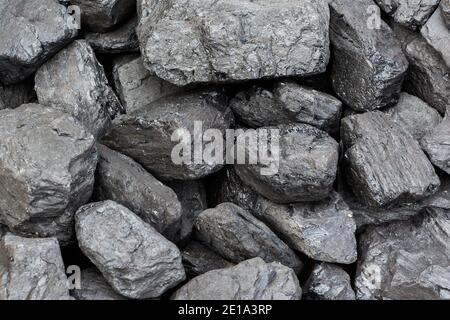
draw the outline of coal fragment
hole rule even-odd
[[[441,9],[441,13],[443,17],[445,23],[448,29],[450,30],[450,0],[441,0],[440,5]]]
[[[106,281],[101,274],[97,269],[92,267],[81,271],[81,278],[80,289],[76,289],[71,291],[71,295],[77,300],[93,300],[97,301],[116,300],[125,300],[126,298],[116,293]]]
[[[449,69],[450,67],[450,30],[448,29],[441,11],[440,6],[434,13],[425,25],[422,27],[421,32],[422,35],[425,39],[442,57],[446,64]]]

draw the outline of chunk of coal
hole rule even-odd
[[[294,82],[287,81],[276,83],[272,92],[259,86],[253,86],[249,91],[241,91],[230,102],[231,109],[237,114],[242,122],[252,127],[270,126],[291,123],[303,123],[308,124],[329,132],[334,132],[338,131],[342,107],[342,103],[337,99],[330,95],[305,87],[299,85]]]
[[[332,79],[334,90],[345,103],[356,111],[367,111],[373,110],[396,103],[400,93],[403,80],[408,68],[408,62],[401,49],[401,45],[388,25],[380,19],[380,26],[371,26],[373,18],[370,12],[370,6],[376,6],[372,0],[357,0],[353,1],[341,0],[332,0],[330,4],[331,15],[330,30],[330,36],[334,60],[332,74]]]
[[[107,201],[83,206],[76,212],[76,232],[79,245],[84,254],[92,261],[115,291],[126,297],[135,299],[156,298],[185,279],[185,273],[182,263],[181,254],[177,247],[162,236],[152,227],[144,222],[135,214],[126,208],[112,201]]]
[[[442,118],[436,110],[417,97],[405,93],[401,93],[399,101],[397,105],[386,110],[385,113],[389,116],[390,120],[401,126],[405,131],[410,133],[415,139],[420,140],[442,122]]]
[[[424,25],[433,13],[439,4],[439,0],[423,0],[415,1],[393,0],[374,0],[381,8],[385,12],[390,16],[398,23],[409,28],[414,30],[419,28]]]
[[[232,203],[224,203],[219,205],[215,208],[206,210],[199,215],[195,222],[195,230],[197,238],[202,242],[228,260],[233,262],[238,263],[251,258],[259,257],[263,259],[267,262],[272,262],[276,261],[299,272],[302,267],[302,263],[292,250],[281,240],[263,223],[257,219],[247,211]]]
[[[97,269],[92,267],[84,270],[81,273],[81,278],[80,289],[76,289],[71,291],[71,295],[77,300],[93,300],[97,301],[116,300],[125,300],[126,298],[116,293],[106,281],[101,274]]]
[[[118,28],[107,33],[86,33],[84,38],[96,52],[104,54],[115,54],[124,53],[135,52],[139,51],[139,45],[136,33],[136,28],[137,20],[136,16],[135,16],[123,25],[118,27]]]
[[[361,255],[356,276],[355,287],[357,298],[365,300],[374,299],[403,300],[450,299],[450,248],[449,244],[450,214],[448,210],[438,209],[428,209],[426,213],[412,221],[398,222],[378,227],[372,227],[366,230],[359,242]]]
[[[355,291],[352,289],[350,276],[341,268],[335,265],[326,263],[321,263],[315,265],[311,274],[303,287],[303,296],[308,300],[355,300]]]
[[[13,109],[19,107],[20,105],[32,102],[35,98],[35,94],[33,90],[33,85],[29,81],[25,81],[16,84],[10,85],[2,85],[0,82],[0,110],[8,108]]]
[[[166,180],[193,180],[202,178],[223,168],[223,161],[199,161],[196,156],[195,149],[205,151],[208,144],[205,140],[195,147],[194,142],[199,140],[208,129],[217,129],[224,133],[233,123],[233,116],[231,111],[226,105],[226,99],[221,91],[211,90],[202,90],[164,98],[148,105],[131,114],[123,115],[114,120],[112,130],[103,140],[104,144],[129,156],[141,164],[149,171],[159,178]],[[173,160],[173,153],[181,159],[176,159],[177,165]],[[185,149],[176,154],[178,147]]]
[[[377,207],[388,206],[404,202],[411,202],[422,199],[435,193],[440,185],[440,181],[428,159],[421,149],[419,143],[399,126],[389,119],[387,115],[380,112],[368,112],[363,114],[350,116],[343,119],[341,127],[341,136],[343,140],[345,149],[344,160],[346,164],[346,178],[354,193],[361,202]]]
[[[172,298],[174,300],[300,300],[302,293],[297,277],[292,269],[277,263],[266,263],[260,257],[242,262],[234,267],[223,269],[210,271],[193,279],[176,292]]]
[[[56,1],[52,0],[1,0],[0,5],[0,82],[7,84],[11,84],[19,82],[29,77],[48,59],[71,41],[77,34],[77,29],[71,27],[68,17],[67,9]]]
[[[36,85],[35,86],[38,97],[39,103],[64,111],[72,115],[84,125],[97,137],[103,136],[107,131],[111,124],[111,118],[121,111],[122,107],[118,99],[113,91],[109,86],[102,66],[98,62],[92,49],[85,41],[75,41],[42,66],[38,71],[35,78]]]
[[[422,35],[425,39],[443,58],[448,68],[450,68],[450,31],[447,27],[443,16],[440,8],[438,8],[431,17],[426,24],[422,27],[421,32]]]
[[[41,239],[31,239],[19,237],[9,233],[0,240],[0,300],[70,300],[67,278],[57,239],[53,238]]]
[[[440,5],[441,9],[441,13],[443,17],[445,23],[448,29],[450,30],[450,0],[441,0]]]
[[[441,124],[437,126],[420,141],[421,146],[428,156],[433,164],[447,173],[450,174],[450,108],[449,111],[444,119]]]
[[[278,203],[289,203],[307,201],[316,201],[324,199],[331,193],[334,181],[336,177],[339,149],[337,142],[326,133],[309,125],[299,124],[297,125],[283,125],[275,127],[266,127],[253,131],[247,132],[241,135],[245,140],[238,137],[237,144],[244,144],[250,154],[255,154],[255,147],[259,153],[265,148],[262,143],[255,143],[251,141],[259,141],[264,135],[273,130],[279,130],[279,152],[275,152],[276,144],[273,140],[268,150],[272,152],[272,156],[256,164],[251,164],[248,160],[246,164],[235,165],[235,170],[242,180],[266,198]]]
[[[69,115],[51,108],[33,104],[28,104],[15,109],[7,109],[0,111],[0,139],[1,143],[0,162],[0,221],[11,229],[20,234],[42,237],[56,237],[63,242],[69,241],[73,233],[73,213],[91,197],[94,181],[94,174],[97,162],[97,154],[93,137],[85,128]]]
[[[189,1],[185,0],[176,3],[166,0],[157,2],[144,0],[138,4],[138,12],[140,19],[138,35],[146,67],[154,74],[165,80],[178,85],[203,82],[227,82],[288,76],[306,76],[325,72],[329,59],[329,10],[325,0],[283,0],[275,3],[269,0],[250,1],[234,0],[199,0]]]
[[[173,238],[179,231],[181,224],[181,215],[182,217],[181,205],[174,191],[157,180],[140,165],[128,157],[110,149],[102,145],[98,145],[99,159],[96,174],[96,183],[95,192],[98,200],[112,200],[126,207],[135,213],[145,222],[153,226],[156,230],[164,235],[168,238]]]
[[[193,277],[203,274],[212,270],[223,269],[228,267],[232,267],[234,264],[226,260],[205,246],[200,243],[196,241],[191,241],[184,249],[182,253],[183,263],[186,270],[187,274]]]
[[[356,261],[357,257],[357,247],[355,235],[356,227],[355,223],[353,219],[353,215],[348,206],[337,193],[332,193],[329,199],[316,203],[301,203],[286,205],[279,205],[266,200],[261,197],[258,202],[257,209],[257,216],[269,226],[286,241],[291,248],[298,250],[315,260],[335,263],[350,264]]]
[[[181,88],[176,86],[157,77],[151,75],[149,71],[145,69],[141,58],[140,57],[127,62],[116,65],[113,70],[114,83],[119,97],[127,113],[131,113],[144,107],[153,102],[176,93],[182,92]]]
[[[83,28],[91,31],[104,33],[110,30],[120,23],[124,21],[132,15],[136,4],[136,0],[71,0],[71,4],[80,6],[81,12],[81,20]]]

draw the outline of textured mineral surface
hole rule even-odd
[[[81,278],[80,289],[75,289],[71,291],[71,295],[78,300],[103,300],[101,301],[110,300],[125,300],[126,298],[116,293],[106,281],[101,274],[96,268],[89,268],[81,271]]]
[[[448,112],[446,116],[442,122],[438,125],[434,127],[432,131],[425,135],[421,141],[421,146],[428,156],[433,164],[447,173],[450,174],[450,113]]]
[[[440,8],[438,8],[431,17],[421,30],[421,33],[425,39],[442,57],[446,64],[449,69],[450,67],[450,30],[448,29],[443,16]]]
[[[450,30],[450,0],[441,0],[440,5],[442,11],[441,12],[442,15],[445,23],[448,29]]]

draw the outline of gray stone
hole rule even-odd
[[[258,202],[256,211],[257,217],[266,222],[269,227],[280,235],[290,247],[299,251],[305,254],[314,260],[334,263],[349,264],[354,263],[357,258],[357,247],[355,235],[356,227],[353,217],[353,215],[348,206],[337,193],[333,193],[329,198],[317,203],[301,203],[286,205],[279,205],[266,200],[261,197]]]
[[[257,127],[277,125],[291,123],[305,123],[326,131],[333,132],[338,131],[342,107],[342,103],[337,99],[327,94],[305,87],[299,85],[294,82],[286,81],[284,82],[277,82],[274,86],[273,90],[268,90],[258,86],[254,86],[249,90],[240,92],[231,100],[230,105],[235,114],[237,114],[241,121],[252,127]]]
[[[430,159],[433,164],[447,173],[450,174],[450,108],[443,121],[437,126],[420,141],[421,146]]]
[[[79,245],[84,254],[92,261],[115,291],[126,297],[135,299],[154,298],[161,296],[164,292],[182,282],[185,278],[185,273],[182,263],[181,254],[177,247],[162,236],[152,227],[144,222],[135,214],[126,208],[112,201],[107,201],[83,206],[76,212],[76,232]]]
[[[359,241],[361,255],[358,266],[355,284],[355,288],[358,299],[420,300],[427,299],[450,299],[450,248],[449,244],[450,224],[450,215],[448,210],[438,209],[428,209],[426,213],[412,221],[397,222],[379,227],[368,228]]]
[[[160,99],[182,91],[182,89],[151,74],[143,65],[142,59],[140,57],[125,63],[119,64],[113,68],[113,74],[115,87],[119,97],[127,113],[132,113]]]
[[[193,277],[203,274],[212,270],[223,269],[228,267],[232,267],[234,264],[226,260],[205,246],[196,241],[192,241],[183,249],[182,253],[183,263],[187,273],[188,274]]]
[[[341,267],[326,263],[321,263],[315,265],[311,274],[303,287],[303,295],[309,300],[355,300],[355,293],[352,288],[350,276]]]
[[[202,90],[173,96],[162,99],[148,105],[131,114],[120,116],[114,120],[112,130],[103,140],[104,144],[129,156],[138,162],[158,178],[166,180],[193,180],[201,178],[219,170],[224,166],[219,161],[210,163],[204,162],[197,164],[193,161],[193,152],[184,154],[192,161],[175,164],[172,159],[172,153],[176,152],[174,148],[179,145],[190,147],[193,140],[195,122],[202,122],[202,130],[203,134],[207,129],[217,129],[223,132],[233,124],[233,116],[231,111],[226,105],[226,99],[221,91],[211,90]],[[183,135],[179,141],[172,141],[171,136],[177,136],[177,129],[185,129],[190,133],[189,137]],[[208,143],[203,140],[203,151]],[[190,142],[185,142],[190,137]]]
[[[66,300],[70,299],[67,279],[57,239],[53,238],[41,239],[31,239],[18,237],[8,233],[0,240],[0,300]]]
[[[116,293],[106,281],[101,274],[97,269],[92,267],[84,270],[81,273],[81,278],[80,289],[76,289],[71,291],[71,295],[77,300],[92,300],[96,301],[117,300],[126,300],[126,298]]]
[[[346,178],[354,193],[360,201],[369,205],[378,207],[394,205],[398,203],[409,202],[422,199],[435,193],[440,185],[440,181],[428,159],[421,149],[419,143],[399,126],[390,120],[388,116],[380,112],[368,112],[363,114],[350,116],[343,119],[341,126],[341,137],[344,143],[345,154],[344,159],[346,166]]]
[[[135,213],[145,222],[150,224],[159,232],[168,238],[173,238],[179,231],[181,224],[181,219],[182,215],[181,206],[174,191],[157,180],[137,163],[128,157],[99,144],[98,146],[99,158],[96,174],[96,183],[95,192],[98,200],[112,200],[126,207]]]
[[[71,41],[77,34],[77,30],[71,27],[68,21],[68,15],[65,7],[61,5],[55,0],[0,0],[0,7],[0,82],[7,84],[11,84],[19,82],[29,77],[34,72],[48,59]]]
[[[16,84],[10,85],[2,85],[0,82],[0,110],[8,108],[13,109],[20,106],[20,105],[32,102],[35,98],[35,94],[33,90],[33,86],[30,81],[25,81]]]
[[[91,31],[100,32],[106,32],[110,30],[131,16],[134,10],[136,4],[136,0],[70,0],[71,4],[80,6],[81,12],[81,20],[83,28]]]
[[[39,103],[64,111],[72,115],[90,130],[96,137],[100,137],[104,135],[110,127],[112,118],[118,113],[122,111],[122,107],[118,99],[108,84],[103,68],[98,62],[92,49],[85,41],[75,41],[42,66],[38,71],[35,78],[35,86],[38,97]]]
[[[273,158],[268,163],[248,164],[241,164],[235,165],[235,170],[242,180],[263,196],[277,203],[289,203],[307,201],[316,201],[326,198],[331,192],[336,175],[339,152],[337,142],[326,133],[309,125],[300,124],[296,125],[283,125],[275,127],[265,127],[246,134],[251,140],[255,140],[260,133],[264,133],[268,130],[279,130],[279,160],[277,154],[273,154]],[[251,143],[246,145],[247,150],[254,150],[255,146]],[[258,148],[264,148],[260,144]]]
[[[416,140],[420,140],[442,122],[442,118],[436,110],[417,97],[405,93],[401,93],[399,101],[397,105],[386,110],[385,113],[389,116],[390,120],[401,126],[405,131],[410,133]]]
[[[0,220],[11,229],[18,233],[40,237],[56,237],[64,243],[71,239],[73,226],[73,214],[79,207],[87,202],[91,196],[94,182],[94,174],[97,162],[97,154],[93,136],[71,116],[51,108],[33,104],[28,104],[15,109],[7,109],[0,111],[0,138],[1,143],[0,162]]]
[[[372,0],[357,0],[353,1],[343,0],[333,0],[330,4],[331,15],[330,30],[330,36],[334,60],[332,71],[332,79],[334,90],[345,103],[356,111],[368,111],[373,110],[396,103],[400,93],[403,80],[408,68],[408,62],[401,49],[401,45],[395,35],[386,23],[381,20],[380,29],[367,27],[372,18],[369,7],[375,5]]]
[[[298,280],[293,270],[278,263],[265,263],[260,257],[242,262],[234,267],[223,269],[210,271],[193,279],[176,292],[172,298],[175,300],[300,300],[302,293]]]
[[[441,13],[443,17],[445,23],[448,29],[450,30],[450,0],[441,0],[440,5],[441,9]]]
[[[146,67],[154,74],[165,80],[178,85],[203,82],[227,82],[288,76],[306,76],[325,72],[329,59],[329,11],[325,0],[284,0],[274,3],[269,0],[246,1],[238,0],[184,0],[175,2],[167,0],[162,1],[140,0],[138,4],[138,12],[140,19],[138,35]]]
[[[440,6],[434,13],[425,25],[422,27],[421,32],[422,35],[425,39],[442,57],[446,64],[449,69],[450,67],[450,31],[447,27],[441,12]]]
[[[136,16],[135,16],[123,25],[118,27],[118,28],[107,33],[93,33],[95,32],[86,33],[84,37],[85,39],[96,52],[104,54],[115,54],[124,53],[135,52],[139,51],[139,45],[137,37],[135,27],[136,29],[137,20]]]
[[[238,263],[251,258],[259,257],[263,259],[267,262],[272,262],[277,261],[299,272],[302,266],[302,263],[291,249],[281,240],[263,223],[257,219],[247,211],[232,203],[224,203],[219,205],[215,208],[206,210],[199,215],[195,222],[195,227],[196,237],[202,242],[228,260],[233,262]]]
[[[390,16],[398,23],[409,28],[414,30],[419,28],[425,24],[430,16],[431,16],[439,4],[439,0],[413,0],[415,1],[407,0],[374,0],[381,8],[385,12]]]

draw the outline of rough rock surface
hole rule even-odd
[[[173,238],[179,231],[181,224],[181,215],[182,217],[181,205],[174,191],[157,180],[140,165],[128,157],[99,144],[98,146],[99,158],[96,174],[96,181],[95,194],[99,200],[112,200],[126,207],[135,213],[145,222],[150,224],[159,232],[168,238]]]
[[[343,0],[332,0],[330,4],[331,15],[330,30],[330,37],[334,55],[332,75],[332,80],[334,89],[340,98],[355,111],[363,111],[374,110],[397,102],[404,77],[408,68],[408,62],[401,49],[401,45],[395,35],[386,23],[381,20],[380,30],[367,27],[372,18],[368,8],[375,3],[371,0],[357,0],[353,1]]]
[[[434,165],[443,170],[450,175],[450,108],[446,116],[439,126],[437,126],[420,141],[422,147]]]
[[[84,254],[92,261],[115,291],[126,297],[135,299],[156,298],[185,279],[185,273],[182,263],[181,254],[177,247],[163,237],[152,227],[144,222],[136,215],[126,208],[112,201],[107,201],[87,205],[79,209],[76,214],[76,232],[79,245]]]
[[[94,173],[97,162],[97,155],[93,136],[71,116],[51,108],[33,104],[28,104],[12,110],[7,109],[0,111],[0,139],[1,143],[0,160],[0,220],[10,228],[17,232],[40,237],[56,237],[64,243],[71,238],[73,225],[73,213],[90,199],[94,182]]]
[[[238,0],[202,0],[162,1],[140,0],[137,5],[140,18],[138,33],[146,67],[160,78],[178,85],[202,82],[224,82],[288,76],[305,76],[325,72],[329,58],[329,10],[325,0],[283,0],[275,2],[268,0],[246,1]]]
[[[0,82],[7,84],[17,83],[25,79],[38,69],[40,65],[71,41],[77,34],[77,29],[71,28],[67,21],[67,13],[66,8],[54,0],[0,0],[0,7]]]
[[[421,149],[419,143],[399,126],[392,122],[387,115],[377,111],[347,117],[342,120],[341,133],[345,148],[346,178],[355,194],[361,202],[378,207],[393,205],[397,202],[405,202],[419,200],[435,193],[440,185],[440,181],[428,159]]]
[[[267,262],[272,262],[276,261],[293,269],[298,272],[302,268],[302,263],[291,249],[281,240],[263,223],[257,219],[247,211],[232,203],[224,203],[219,205],[215,208],[206,210],[199,215],[195,222],[195,227],[196,237],[202,242],[225,258],[233,262],[238,263],[248,259],[259,257],[263,259]]]
[[[151,74],[143,65],[142,58],[140,57],[123,64],[118,64],[113,70],[114,83],[120,99],[127,113],[131,113],[142,108],[155,101],[182,91],[182,89]]]
[[[433,13],[439,4],[439,0],[378,0],[374,0],[381,8],[385,12],[390,16],[398,23],[409,28],[414,30],[420,27],[426,23],[428,19]]]
[[[230,107],[238,116],[242,122],[252,127],[270,126],[291,123],[303,123],[308,124],[329,132],[334,132],[338,131],[339,124],[342,108],[342,103],[337,99],[330,95],[302,86],[290,81],[284,81],[275,83],[273,90],[268,90],[262,87],[254,86],[249,90],[239,92],[230,102]]]
[[[174,300],[300,300],[302,293],[298,280],[293,270],[278,263],[266,263],[260,257],[242,262],[234,267],[223,269],[210,271],[193,279],[176,292],[173,297]]]
[[[315,260],[335,263],[350,264],[356,261],[357,257],[357,247],[355,235],[356,227],[352,213],[347,205],[337,193],[333,193],[328,199],[317,203],[300,203],[288,205],[281,205],[275,204],[262,198],[259,199],[256,211],[259,218],[265,222],[287,242],[290,247],[303,253]]]
[[[438,209],[430,209],[422,215],[413,221],[403,221],[382,226],[369,228],[362,236],[359,243],[361,255],[356,276],[355,288],[358,299],[397,299],[401,300],[444,299],[450,299],[450,248],[449,244],[450,224],[450,215],[448,210]]]
[[[29,81],[25,81],[16,84],[10,85],[2,85],[0,82],[0,110],[4,109],[9,108],[13,109],[23,104],[30,103],[35,98],[35,94],[33,90],[33,86]]]
[[[441,10],[442,15],[445,23],[448,29],[450,30],[450,0],[441,0],[440,4]]]
[[[413,137],[419,141],[428,133],[441,123],[442,118],[438,112],[420,99],[406,93],[402,93],[397,105],[386,110],[385,113],[389,116],[390,120],[401,126],[405,131],[410,133]]]
[[[71,0],[71,4],[80,6],[81,10],[81,20],[83,28],[96,32],[106,32],[110,30],[115,26],[130,17],[132,14],[136,4],[136,0]]]
[[[164,98],[150,104],[134,113],[120,116],[114,120],[112,130],[103,140],[104,144],[129,156],[141,164],[149,171],[159,178],[166,180],[193,180],[201,178],[221,169],[224,165],[218,161],[211,163],[203,162],[196,165],[194,157],[194,152],[187,154],[188,160],[179,165],[172,162],[172,154],[176,146],[189,147],[194,139],[193,135],[200,134],[194,131],[195,122],[202,122],[203,134],[208,128],[217,129],[223,132],[233,124],[233,116],[230,110],[226,105],[226,99],[221,91],[211,90],[202,90]],[[174,134],[180,127],[190,132],[189,136],[182,135],[178,141],[171,141]],[[208,143],[203,140],[203,151]]]
[[[55,238],[39,239],[31,239],[19,237],[9,233],[4,236],[0,242],[0,300],[66,300],[70,299],[65,270],[58,242]]]
[[[196,241],[192,241],[183,249],[182,253],[183,263],[187,274],[193,277],[203,274],[212,270],[221,269],[233,266],[234,264],[226,260],[205,246]]]
[[[309,125],[299,124],[297,125],[283,125],[275,127],[265,127],[252,132],[248,136],[255,136],[272,129],[279,130],[279,162],[276,155],[266,164],[262,163],[256,164],[239,164],[235,166],[236,172],[245,183],[249,185],[266,198],[278,203],[289,203],[307,201],[317,201],[325,198],[330,194],[336,175],[339,152],[337,142],[326,133]],[[264,146],[249,144],[245,145],[247,149],[251,151],[258,147],[260,152]],[[275,151],[274,145],[269,150]]]
[[[84,270],[81,273],[81,278],[80,289],[75,289],[71,291],[71,295],[77,300],[94,300],[98,301],[113,300],[125,300],[126,298],[116,293],[106,281],[101,274],[97,269],[92,267]]]
[[[122,53],[135,52],[139,51],[139,43],[137,38],[136,31],[137,18],[135,16],[123,25],[118,27],[118,28],[107,33],[87,33],[84,37],[85,39],[95,51],[100,53],[107,54],[117,54]]]
[[[350,276],[341,268],[335,265],[326,263],[321,263],[315,265],[311,274],[303,287],[303,295],[309,300],[355,300],[355,293],[352,288]]]
[[[111,124],[111,118],[123,110],[118,99],[113,91],[109,86],[102,66],[98,62],[92,49],[85,41],[75,41],[42,66],[38,71],[35,78],[35,86],[38,97],[39,103],[64,111],[72,115],[84,125],[97,137],[103,136],[107,131]]]
[[[425,39],[443,58],[448,68],[450,68],[450,31],[447,27],[443,16],[440,8],[438,8],[431,17],[425,25],[421,28],[421,33]]]

